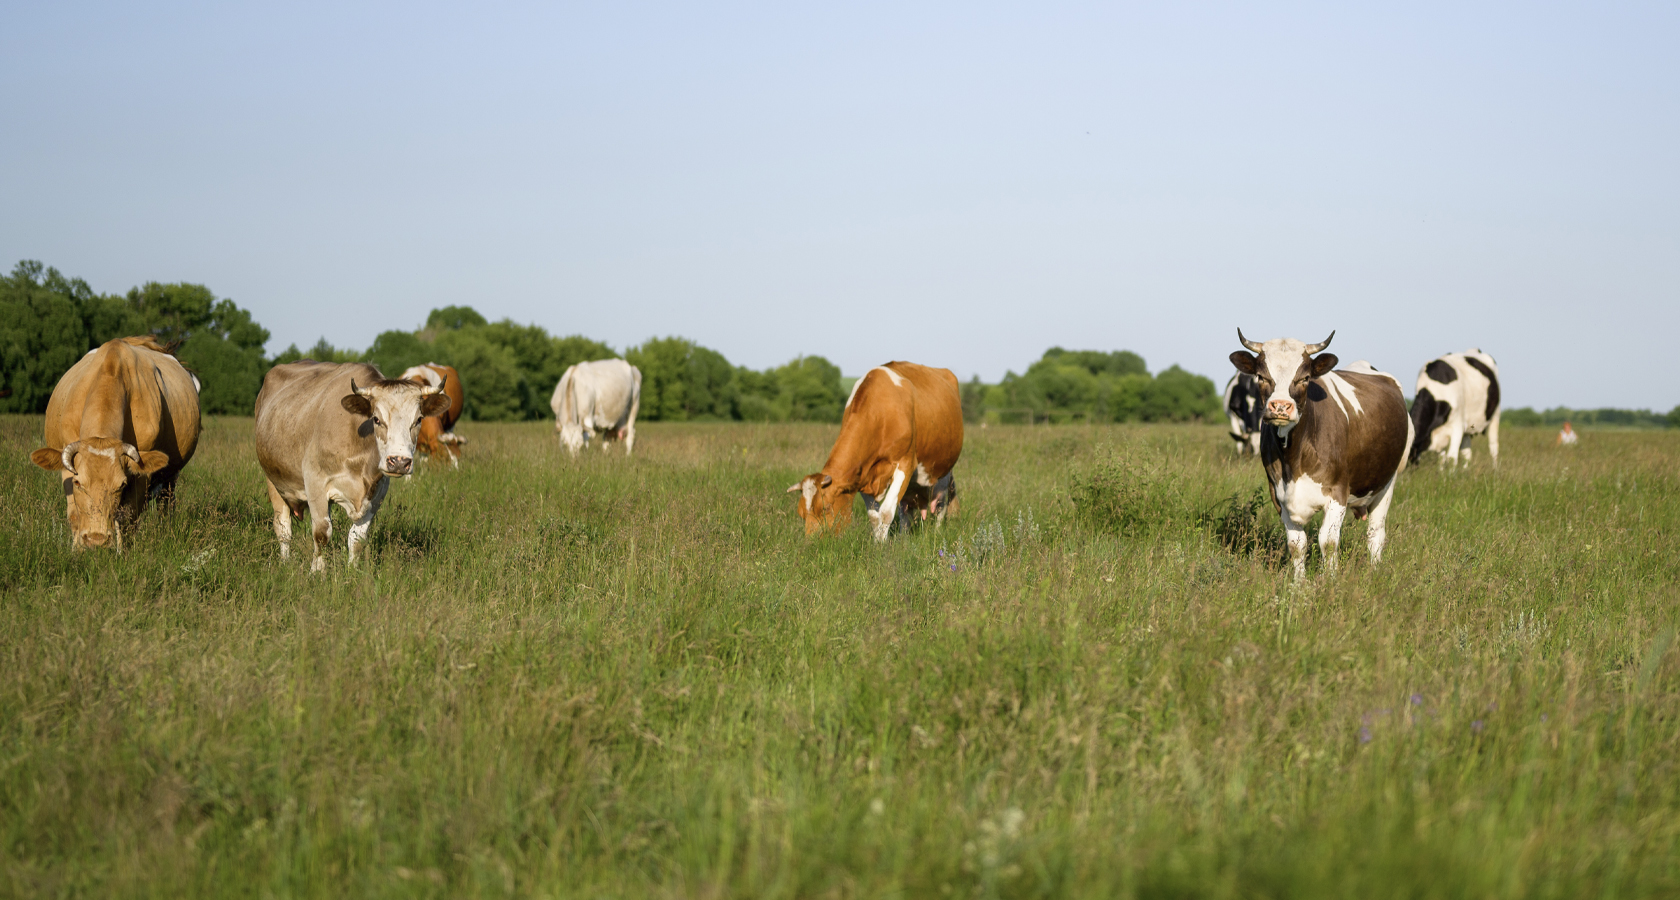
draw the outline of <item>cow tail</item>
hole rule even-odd
[[[642,384],[642,376],[639,368],[631,366],[633,375],[632,382],[631,402],[626,425],[633,427],[638,415],[640,396]]]

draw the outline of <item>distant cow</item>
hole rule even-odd
[[[347,557],[352,564],[388,488],[387,476],[403,476],[412,470],[416,439],[423,417],[446,411],[451,400],[441,389],[400,379],[387,380],[375,366],[361,363],[337,364],[306,360],[270,368],[255,404],[256,455],[266,475],[282,559],[289,556],[293,516],[301,516],[306,504],[311,515],[314,544],[312,572],[325,568],[323,553],[332,534],[331,505],[336,501],[351,520]]]
[[[453,367],[430,362],[406,369],[400,377],[431,388],[442,387],[450,402],[448,409],[436,416],[427,416],[423,418],[417,440],[417,449],[430,458],[446,452],[453,466],[459,467],[460,447],[468,441],[452,432],[453,425],[458,421],[464,406],[464,391],[458,373]]]
[[[608,449],[607,442],[617,439],[624,442],[627,456],[632,452],[635,438],[635,420],[638,412],[642,378],[639,369],[622,359],[608,359],[575,364],[567,369],[557,384],[551,400],[560,442],[575,457],[593,435],[601,434],[603,451]]]
[[[964,436],[959,384],[953,372],[906,362],[892,362],[868,371],[854,386],[843,412],[840,434],[823,468],[789,487],[787,492],[800,494],[796,508],[810,536],[828,527],[837,532],[850,522],[853,494],[864,494],[875,540],[885,540],[902,504],[913,505],[942,522],[955,500],[955,487],[951,472],[961,453]]]
[[[1440,453],[1443,467],[1450,461],[1455,467],[1461,458],[1467,464],[1471,458],[1470,442],[1473,435],[1486,433],[1490,458],[1497,467],[1500,403],[1500,392],[1497,365],[1491,356],[1475,348],[1462,353],[1449,353],[1429,362],[1419,371],[1411,416],[1417,436],[1410,452],[1410,461],[1415,464],[1426,450]]]
[[[1230,424],[1229,435],[1237,444],[1239,455],[1250,453],[1258,457],[1260,450],[1260,437],[1261,411],[1264,401],[1255,377],[1243,372],[1237,372],[1227,383],[1224,393],[1224,405]]]
[[[1297,581],[1304,577],[1307,548],[1306,524],[1316,511],[1325,511],[1318,539],[1328,571],[1335,572],[1343,517],[1351,507],[1357,518],[1369,514],[1368,543],[1371,560],[1379,562],[1386,539],[1386,517],[1398,471],[1404,467],[1414,435],[1398,379],[1361,361],[1345,370],[1332,371],[1339,358],[1323,352],[1334,335],[1311,346],[1290,338],[1249,342],[1238,329],[1239,341],[1253,353],[1234,351],[1229,358],[1239,371],[1256,376],[1266,400],[1261,431],[1261,459],[1286,533]]]
[[[123,547],[122,527],[139,516],[151,495],[167,506],[172,500],[175,480],[194,454],[200,431],[200,410],[196,381],[169,352],[148,335],[112,340],[84,356],[60,379],[49,400],[45,421],[45,447],[34,451],[30,458],[43,469],[61,472],[73,548]]]

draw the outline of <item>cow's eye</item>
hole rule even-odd
[[[379,417],[376,416],[371,418],[376,426],[383,426],[383,423]]]

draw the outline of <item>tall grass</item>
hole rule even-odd
[[[1680,892],[1680,666],[1675,645],[1680,434],[1597,434],[1572,453],[1550,448],[1550,431],[1507,430],[1500,470],[1409,471],[1397,489],[1385,562],[1373,568],[1350,521],[1340,576],[1294,588],[1263,540],[1230,541],[1231,516],[1264,480],[1257,463],[1236,461],[1216,427],[993,428],[971,431],[960,471],[963,506],[950,522],[872,545],[865,531],[807,542],[783,489],[825,457],[832,426],[643,425],[635,458],[593,452],[571,462],[543,424],[475,425],[459,472],[435,465],[393,488],[359,567],[345,568],[340,519],[327,573],[279,560],[247,419],[212,419],[171,514],[147,513],[123,554],[70,552],[58,483],[26,460],[41,438],[39,417],[0,417],[0,893],[42,896],[791,896],[1626,897]],[[1114,473],[1148,472],[1141,488]]]

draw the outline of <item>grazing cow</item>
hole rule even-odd
[[[1264,400],[1254,376],[1238,371],[1227,384],[1224,393],[1224,406],[1230,422],[1229,435],[1237,442],[1238,455],[1252,454],[1258,457],[1260,450],[1260,428],[1261,410]]]
[[[389,486],[387,476],[404,476],[412,470],[416,438],[423,418],[445,412],[451,400],[440,387],[424,386],[403,379],[386,380],[376,367],[361,363],[337,364],[306,360],[269,369],[255,405],[255,437],[258,460],[265,472],[282,559],[289,557],[293,516],[300,517],[306,504],[311,516],[314,541],[312,572],[325,568],[324,551],[332,535],[331,506],[336,501],[351,520],[347,557],[352,564]]]
[[[906,362],[892,362],[868,371],[854,386],[843,412],[840,434],[823,468],[789,487],[787,492],[800,494],[796,507],[809,536],[829,527],[837,533],[850,522],[853,494],[864,493],[875,540],[885,541],[903,503],[941,522],[954,505],[956,490],[951,473],[963,447],[963,424],[959,385],[953,372]]]
[[[61,472],[73,548],[123,547],[122,527],[138,517],[152,495],[165,507],[172,503],[175,480],[195,452],[201,424],[197,381],[151,336],[116,339],[85,355],[60,379],[49,400],[45,421],[45,447],[34,451],[30,458],[43,469]]]
[[[555,414],[560,443],[575,457],[592,435],[601,434],[603,452],[610,440],[623,440],[628,456],[633,450],[642,379],[640,370],[623,359],[608,359],[576,364],[568,368],[559,381],[551,399],[551,408]]]
[[[1425,451],[1438,452],[1442,467],[1450,461],[1456,467],[1461,457],[1467,465],[1471,458],[1470,441],[1473,435],[1487,433],[1489,456],[1497,468],[1500,403],[1500,394],[1497,365],[1491,356],[1475,348],[1462,353],[1449,353],[1429,362],[1420,370],[1410,415],[1417,435],[1410,452],[1409,461],[1415,464]]]
[[[452,432],[453,425],[458,421],[464,406],[464,393],[458,373],[453,367],[430,362],[404,370],[400,378],[425,386],[435,388],[441,386],[450,400],[450,406],[438,416],[427,416],[423,418],[417,440],[417,449],[430,458],[446,452],[454,468],[459,466],[460,447],[468,441]]]
[[[1368,543],[1371,560],[1379,562],[1386,538],[1386,517],[1398,471],[1404,467],[1414,434],[1398,379],[1361,361],[1344,370],[1332,371],[1339,359],[1324,352],[1335,332],[1323,342],[1309,345],[1287,337],[1259,343],[1247,340],[1238,329],[1239,341],[1251,352],[1235,351],[1229,357],[1238,370],[1255,376],[1266,399],[1261,432],[1261,459],[1286,533],[1297,582],[1304,578],[1307,549],[1305,526],[1315,512],[1325,511],[1318,539],[1328,572],[1335,572],[1343,517],[1351,507],[1357,518],[1369,514]]]

